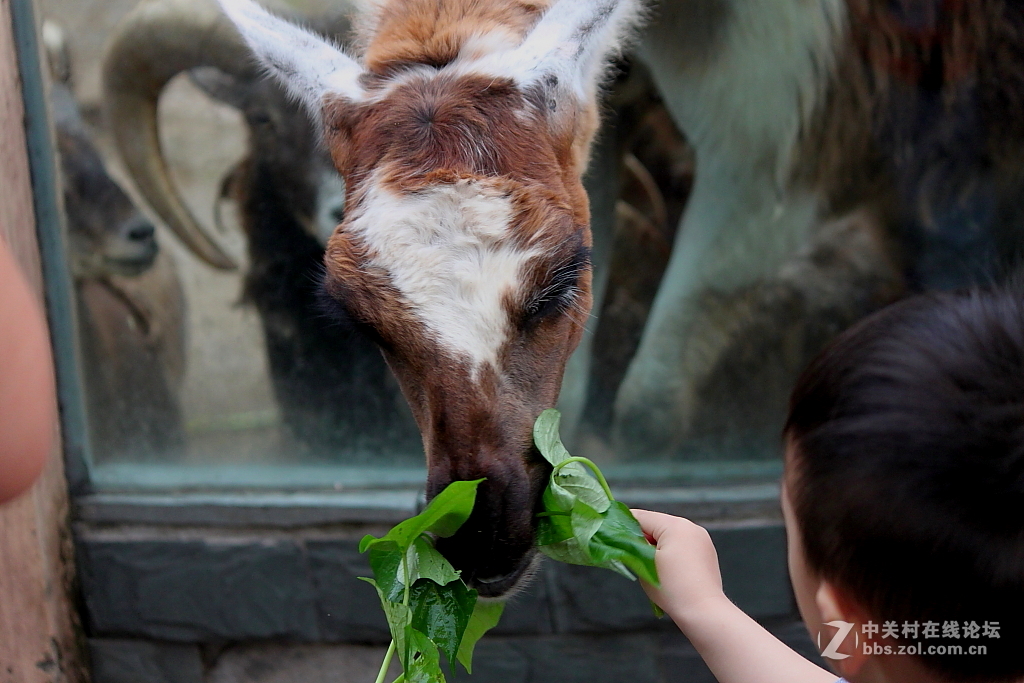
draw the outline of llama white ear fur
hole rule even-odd
[[[283,84],[291,94],[301,101],[313,116],[320,119],[324,96],[332,95],[353,101],[361,100],[364,94],[358,79],[364,70],[357,62],[326,40],[271,14],[251,0],[219,0],[220,5],[266,70]]]
[[[641,20],[645,9],[642,0],[556,0],[519,47],[489,59],[486,70],[491,73],[510,76],[523,88],[536,87],[568,91],[583,100],[591,97],[604,74],[610,57],[619,53]]]

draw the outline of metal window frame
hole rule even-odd
[[[76,343],[77,323],[72,280],[67,255],[67,235],[58,183],[58,167],[39,38],[39,28],[33,0],[11,0],[11,14],[24,102],[26,134],[38,239],[44,281],[47,313],[54,351],[61,425],[64,445],[66,474],[72,494],[87,492],[89,486],[87,464],[91,457],[84,397],[82,391],[80,355]]]

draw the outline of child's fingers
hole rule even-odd
[[[681,518],[662,513],[638,509],[631,510],[631,512],[640,524],[641,528],[652,544],[657,545],[658,541],[674,524],[680,522]]]

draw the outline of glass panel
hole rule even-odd
[[[743,482],[777,477],[786,397],[799,371],[835,334],[882,306],[914,292],[961,287],[1000,279],[1019,251],[1020,174],[1019,47],[1011,39],[1022,20],[1004,3],[878,0],[776,5],[711,2],[666,2],[611,87],[588,178],[593,216],[594,309],[579,349],[568,365],[559,402],[570,447],[606,466],[612,478],[649,484]],[[208,0],[37,0],[49,22],[45,36],[55,80],[54,98],[93,452],[92,477],[101,487],[416,486],[423,482],[422,445],[410,409],[366,326],[343,324],[319,287],[326,241],[345,212],[344,187],[308,118],[277,84],[264,80]],[[333,0],[268,0],[267,5],[335,38],[348,35],[347,3]],[[148,106],[159,93],[157,139],[152,136]],[[427,357],[422,374],[443,361]]]
[[[312,126],[282,94],[273,89],[270,102],[260,99],[271,86],[254,77],[243,83],[210,68],[177,75],[163,90],[159,100],[160,142],[172,179],[189,209],[238,268],[233,270],[212,268],[149,211],[134,190],[103,107],[103,54],[115,40],[130,43],[119,24],[137,2],[51,0],[40,4],[47,21],[44,34],[54,78],[53,105],[64,190],[93,454],[93,480],[102,486],[286,485],[423,483],[422,454],[418,433],[399,390],[374,343],[324,315],[317,300],[317,278],[322,267],[323,241],[345,206],[342,186],[325,153],[317,149]],[[236,198],[260,203],[246,222]]]

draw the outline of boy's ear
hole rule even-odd
[[[847,680],[856,675],[871,656],[864,647],[865,639],[870,636],[862,627],[871,620],[867,614],[848,594],[827,581],[822,581],[815,597],[816,603],[824,625],[832,627],[821,634],[819,644],[822,654],[837,671]],[[873,636],[877,640],[877,632]]]

